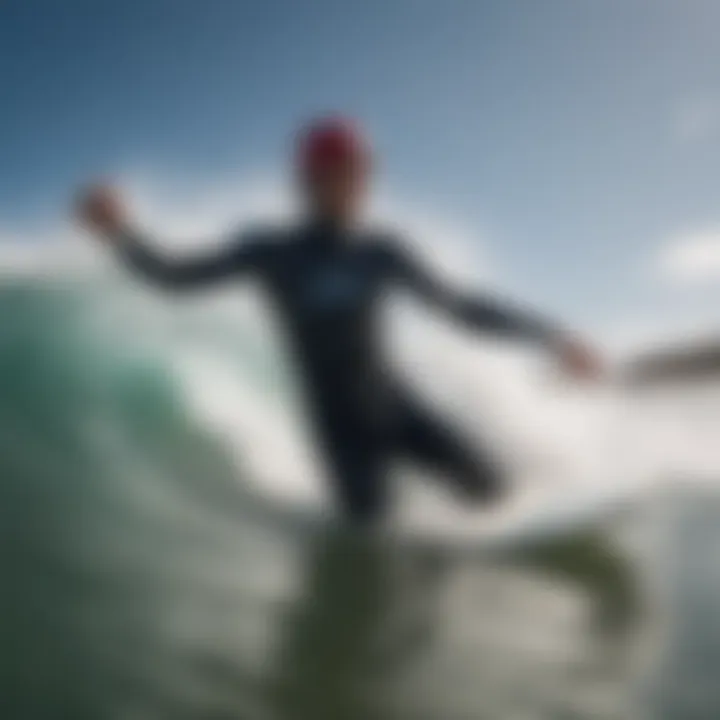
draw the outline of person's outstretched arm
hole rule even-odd
[[[123,203],[117,193],[106,187],[95,187],[81,197],[78,209],[78,215],[83,223],[112,246],[124,262],[142,277],[169,288],[186,289],[205,286],[253,269],[258,265],[263,248],[255,243],[236,241],[214,252],[195,257],[170,258],[152,248],[150,242],[138,233],[130,229]]]
[[[187,289],[204,287],[231,277],[251,271],[257,267],[263,249],[255,243],[239,237],[214,252],[179,258],[171,258],[151,248],[150,241],[135,232],[123,231],[112,237],[112,242],[123,262],[139,275],[156,283],[171,289]]]
[[[600,361],[590,349],[559,325],[530,310],[487,294],[459,292],[430,272],[407,250],[398,243],[391,243],[385,250],[397,280],[421,299],[445,313],[455,321],[474,330],[489,332],[498,336],[513,337],[537,343],[557,355],[574,375],[596,375],[600,373]]]

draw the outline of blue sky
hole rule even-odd
[[[361,117],[376,138],[386,182],[408,196],[478,229],[491,257],[531,299],[600,327],[624,322],[673,327],[716,323],[720,259],[720,5],[710,0],[608,0],[589,4],[566,0],[164,0],[5,0],[0,6],[0,227],[16,228],[61,216],[73,186],[90,176],[136,166],[148,167],[168,177],[204,177],[255,167],[283,168],[290,133],[302,118],[335,108]]]

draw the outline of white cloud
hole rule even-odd
[[[663,248],[658,259],[658,268],[661,276],[665,279],[678,284],[697,284],[720,279],[720,227],[716,227],[682,234],[673,239]]]

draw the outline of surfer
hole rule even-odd
[[[111,244],[123,261],[139,275],[173,290],[199,289],[224,280],[252,278],[259,281],[289,337],[304,378],[312,423],[326,462],[334,496],[349,518],[365,524],[380,518],[389,501],[388,465],[398,457],[441,471],[460,498],[475,503],[490,503],[502,497],[504,478],[491,454],[465,441],[414,396],[392,372],[380,351],[378,312],[387,291],[395,287],[406,289],[430,306],[472,330],[532,341],[549,350],[574,376],[589,377],[600,371],[595,354],[573,335],[533,313],[481,293],[468,297],[453,290],[422,265],[393,233],[364,228],[359,224],[373,163],[367,140],[353,122],[332,116],[315,121],[299,134],[294,167],[306,215],[296,225],[281,229],[259,229],[242,232],[219,251],[194,258],[176,259],[163,256],[133,227],[119,194],[106,185],[95,185],[81,195],[78,210],[80,221]]]

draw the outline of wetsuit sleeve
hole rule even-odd
[[[412,254],[394,242],[386,251],[386,257],[391,266],[395,279],[426,302],[446,313],[458,323],[476,330],[553,345],[562,337],[562,331],[558,326],[527,309],[488,294],[476,293],[468,294],[455,290],[424,267]]]
[[[267,248],[253,235],[238,237],[220,249],[207,254],[182,258],[172,258],[152,248],[151,242],[135,232],[126,231],[112,239],[122,261],[137,274],[144,278],[171,289],[187,289],[203,287],[223,280],[229,277],[252,272],[259,269]]]

